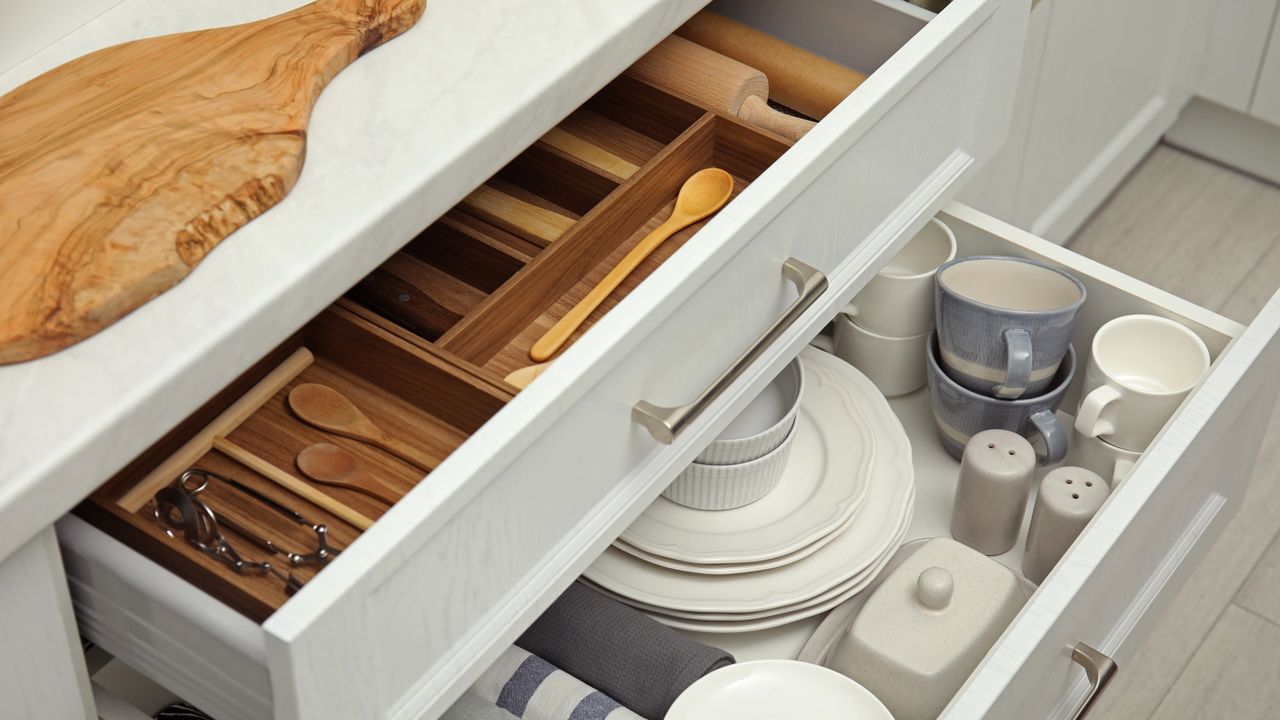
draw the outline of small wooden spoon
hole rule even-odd
[[[435,463],[415,447],[387,434],[358,409],[346,396],[328,386],[314,383],[300,384],[291,390],[288,397],[289,406],[300,419],[317,428],[340,436],[362,441],[386,451],[429,473]]]
[[[519,389],[524,389],[535,379],[543,373],[550,365],[549,361],[517,369],[509,374],[503,379],[509,384]]]
[[[715,213],[729,201],[735,183],[729,172],[716,168],[706,168],[695,173],[686,180],[679,193],[671,216],[639,242],[598,284],[534,344],[530,351],[530,358],[536,362],[544,362],[554,356],[595,309],[658,247],[674,233]]]
[[[359,492],[391,505],[399,499],[398,493],[368,472],[350,451],[330,443],[316,443],[303,449],[296,458],[297,467],[305,476],[317,483],[341,487]]]

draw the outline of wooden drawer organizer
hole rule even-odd
[[[152,495],[189,467],[200,467],[238,480],[327,527],[332,545],[343,549],[387,509],[384,504],[353,491],[297,480],[345,510],[330,512],[267,477],[283,473],[302,478],[294,463],[299,451],[313,443],[329,442],[342,446],[402,496],[423,478],[419,469],[369,445],[317,430],[294,416],[287,403],[288,391],[302,383],[322,383],[340,391],[382,429],[422,450],[435,467],[515,395],[504,376],[531,363],[528,349],[641,239],[671,213],[678,190],[688,176],[705,167],[721,167],[735,177],[735,195],[787,150],[789,141],[623,75],[605,88],[302,329],[99,489],[77,512],[255,621],[262,622],[289,599],[283,582],[273,575],[241,574],[184,542],[167,537],[153,517]],[[315,534],[215,481],[202,496],[218,515],[255,530],[292,551],[303,552],[315,546]],[[672,236],[588,319],[574,340],[698,231],[700,222]],[[283,563],[225,526],[221,530],[245,560]],[[306,568],[295,571],[304,582],[317,572]]]

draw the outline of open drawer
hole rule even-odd
[[[633,175],[585,172],[542,144],[535,145],[361,284],[260,365],[104,488],[85,513],[113,535],[70,516],[60,526],[82,630],[105,647],[211,713],[226,718],[434,717],[639,513],[718,430],[765,384],[1004,140],[1028,8],[997,0],[958,0],[935,18],[899,0],[810,0],[808,9],[747,0],[717,4],[717,9],[868,73],[870,78],[795,145],[718,114],[682,110],[680,98],[656,100],[668,110],[631,145]],[[176,560],[153,549],[167,540],[150,529],[134,504],[113,510],[143,478],[244,389],[302,346],[317,358],[298,378],[334,382],[430,456],[427,479],[383,458],[404,496],[355,539],[296,594],[209,580],[217,571],[195,555]],[[536,382],[518,394],[502,378],[524,360],[530,344],[656,216],[689,169],[720,163],[747,185],[719,214],[653,257],[621,300],[606,306]],[[284,429],[286,382],[231,441],[280,467],[305,438]],[[660,442],[631,418],[635,404],[680,404],[700,394],[752,347],[735,378],[719,387],[691,421]],[[503,227],[490,190],[569,219],[569,226]],[[587,126],[644,94],[623,79],[588,104]],[[807,273],[799,302],[782,272],[789,257],[822,272]],[[219,469],[244,465],[215,448],[205,461]],[[653,188],[601,209],[617,191]],[[112,535],[142,543],[159,564]],[[305,510],[341,529],[341,521],[307,505]],[[574,179],[560,188],[544,184],[553,177]],[[534,177],[547,191],[526,195]]]
[[[1018,720],[1029,718],[1072,718],[1083,703],[1089,687],[1084,670],[1072,661],[1072,648],[1082,642],[1112,658],[1122,671],[1145,634],[1237,509],[1249,481],[1280,382],[1274,371],[1280,364],[1280,294],[1274,297],[1248,328],[956,202],[937,216],[955,232],[958,256],[994,254],[1028,257],[1065,269],[1084,283],[1089,297],[1080,312],[1073,341],[1083,365],[1096,329],[1117,316],[1141,313],[1168,317],[1188,327],[1204,341],[1214,361],[1208,376],[1180,408],[954,698],[942,718]],[[889,401],[911,440],[917,492],[915,514],[906,539],[948,536],[959,463],[944,451],[938,439],[927,388]],[[736,635],[691,633],[696,639],[731,650],[739,660],[795,656],[821,620],[815,618],[766,631]],[[1083,373],[1078,371],[1058,413],[1067,428],[1078,402]],[[998,560],[1019,572],[1030,514],[1028,510],[1018,542]],[[1038,478],[1053,468],[1040,468]]]

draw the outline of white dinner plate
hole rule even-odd
[[[709,564],[692,563],[660,556],[632,546],[620,538],[612,544],[620,550],[652,564],[684,572],[699,574],[716,575],[739,574],[771,569],[792,563],[817,551],[851,524],[856,514],[852,513],[844,523],[831,532],[814,542],[796,551],[770,559],[754,562]]]
[[[653,616],[661,616],[662,621],[673,620],[691,621],[676,626],[686,629],[705,630],[701,624],[736,623],[785,617],[782,621],[773,623],[770,627],[795,621],[827,610],[856,593],[876,579],[886,561],[894,555],[909,527],[913,516],[914,494],[907,504],[907,509],[892,542],[887,543],[884,555],[863,571],[827,591],[798,603],[761,611],[728,613],[710,612],[691,612],[649,605],[614,593],[605,588],[595,586],[600,592]],[[712,632],[743,632],[762,628],[754,625],[746,629],[719,629]]]
[[[909,513],[914,495],[914,472],[907,435],[882,396],[860,373],[840,360],[817,350],[805,349],[806,372],[816,399],[826,398],[840,402],[851,410],[860,405],[886,413],[893,423],[875,425],[875,463],[865,500],[859,504],[853,524],[815,553],[782,567],[739,575],[698,575],[655,566],[611,546],[583,573],[586,578],[617,595],[655,608],[701,613],[747,613],[771,610],[805,602],[850,580],[880,560],[898,534],[902,518]]]
[[[780,718],[802,718],[806,720],[893,720],[893,716],[872,693],[848,677],[823,667],[791,660],[759,660],[726,666],[699,679],[678,697],[665,716],[665,720],[705,720],[709,718],[731,718],[735,720],[776,720]]]
[[[760,563],[790,555],[796,558],[826,541],[853,516],[866,494],[869,474],[874,464],[874,427],[886,419],[877,417],[880,410],[896,423],[896,417],[883,401],[878,408],[851,407],[808,381],[810,367],[817,367],[812,358],[825,353],[807,350],[800,355],[806,371],[806,386],[797,417],[796,436],[786,468],[776,487],[763,498],[742,507],[714,512],[685,507],[659,496],[620,537],[621,541],[646,553],[685,563],[703,565]],[[862,383],[875,392],[869,380],[857,373]]]
[[[875,586],[895,556],[895,551],[905,537],[910,517],[901,534],[894,538],[888,550],[874,565],[861,575],[856,584],[847,587],[840,592],[821,602],[802,608],[753,619],[717,620],[707,620],[678,617],[656,612],[642,611],[652,619],[676,629],[713,634],[733,634],[757,632],[796,622],[830,611],[856,599],[865,597],[871,587]]]

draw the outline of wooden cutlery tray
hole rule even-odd
[[[350,451],[361,465],[402,495],[423,479],[421,470],[375,447],[314,428],[298,418],[288,406],[288,392],[301,383],[319,383],[338,390],[385,432],[424,451],[437,465],[518,392],[502,378],[533,363],[528,354],[532,344],[599,281],[627,251],[671,213],[678,190],[688,177],[704,167],[720,167],[734,176],[736,195],[789,148],[789,141],[625,76],[614,81],[417,237],[334,304],[109,481],[77,509],[79,513],[258,623],[289,599],[283,581],[274,575],[242,574],[179,539],[168,538],[154,516],[152,496],[188,468],[199,467],[234,478],[327,527],[332,545],[343,549],[362,532],[350,513],[374,522],[388,506],[357,492],[308,482],[295,466],[299,450],[326,441]],[[215,481],[202,496],[216,513],[269,537],[287,550],[306,552],[315,545],[315,534]],[[590,317],[568,345],[693,236],[704,223],[698,223],[668,238]],[[287,473],[347,511],[336,515],[263,474]],[[246,560],[288,565],[223,526],[222,532]],[[318,572],[309,566],[294,571],[303,582]],[[228,415],[238,415],[227,429],[210,428]]]

